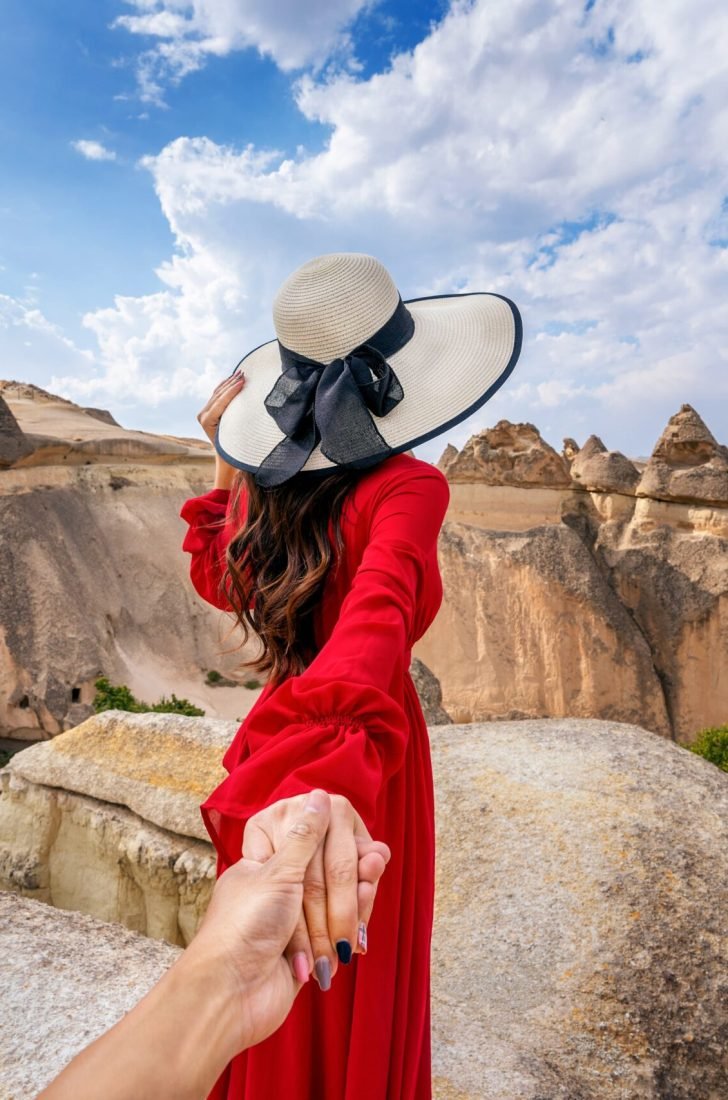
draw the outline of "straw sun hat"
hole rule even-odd
[[[388,271],[374,258],[364,254],[344,253],[320,256],[302,265],[282,285],[272,305],[277,338],[251,351],[234,370],[245,372],[246,384],[225,409],[218,426],[215,447],[229,464],[254,473],[256,482],[263,487],[279,485],[300,471],[318,475],[338,467],[365,468],[432,438],[470,416],[494,394],[513,370],[521,351],[522,327],[519,311],[509,299],[493,293],[454,294],[403,301]]]

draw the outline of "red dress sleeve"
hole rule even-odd
[[[189,526],[182,545],[183,550],[191,554],[190,574],[193,585],[200,596],[214,606],[222,610],[231,611],[230,605],[222,588],[222,579],[225,568],[225,557],[227,546],[233,534],[228,518],[231,494],[229,490],[215,489],[201,496],[188,499],[179,513]]]
[[[231,773],[202,806],[203,816],[219,851],[227,862],[234,862],[241,853],[226,851],[225,836],[239,835],[239,829],[225,829],[225,818],[240,823],[274,801],[319,787],[348,797],[371,830],[376,818],[377,800],[382,787],[403,763],[408,739],[408,720],[403,707],[403,686],[413,643],[416,612],[428,565],[436,562],[437,539],[449,501],[448,482],[438,469],[422,464],[421,469],[400,471],[378,489],[371,511],[368,541],[330,637],[303,674],[286,679],[250,713],[240,730],[244,731],[243,750],[234,761],[234,745],[224,760]]]

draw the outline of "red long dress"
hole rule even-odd
[[[289,677],[272,690],[268,684],[241,726],[223,760],[229,775],[202,806],[202,814],[218,853],[218,873],[240,858],[244,824],[250,816],[274,801],[318,787],[350,798],[375,839],[387,841],[393,855],[382,878],[370,924],[368,953],[338,967],[330,991],[322,993],[313,978],[302,988],[285,1023],[267,1040],[232,1060],[214,1088],[210,1100],[431,1100],[429,971],[434,889],[434,804],[428,735],[419,699],[409,672],[412,646],[434,619],[443,595],[437,560],[437,539],[449,499],[448,482],[436,467],[401,453],[366,472],[343,501],[342,530],[345,548],[338,571],[327,577],[315,624],[317,655],[301,675]],[[183,547],[192,554],[191,577],[197,591],[215,606],[229,610],[220,589],[224,552],[234,524],[228,514],[229,492],[217,489],[186,502],[180,514],[190,524]]]

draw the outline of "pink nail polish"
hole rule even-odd
[[[301,984],[305,984],[309,978],[309,970],[307,958],[305,952],[300,952],[293,955],[292,963],[294,975]]]

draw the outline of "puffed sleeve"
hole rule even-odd
[[[414,637],[415,616],[428,564],[436,564],[437,539],[449,499],[449,485],[440,471],[423,463],[421,469],[408,468],[381,486],[372,507],[367,545],[330,637],[303,674],[286,679],[250,713],[244,723],[246,753],[201,809],[217,847],[229,863],[240,857],[239,853],[225,852],[224,836],[237,834],[230,819],[244,821],[270,803],[318,787],[348,797],[371,830],[376,817],[377,800],[382,787],[403,763],[408,739],[408,720],[404,711],[403,685]]]
[[[226,548],[232,534],[228,516],[231,494],[229,490],[215,489],[204,495],[186,500],[179,514],[189,525],[181,548],[191,555],[190,574],[193,585],[200,596],[214,606],[222,610],[231,611],[230,605],[222,588]]]

